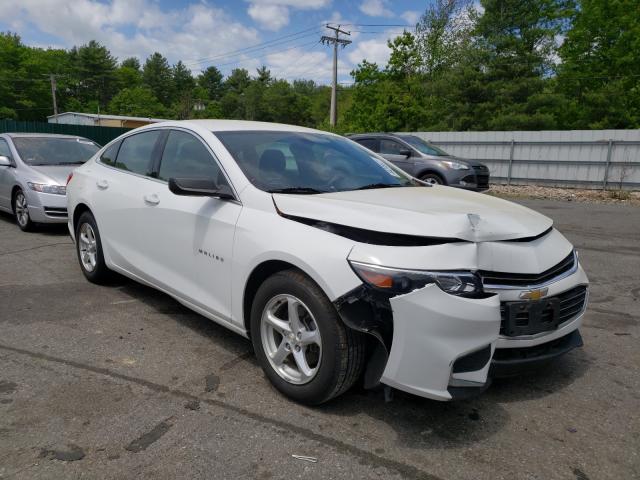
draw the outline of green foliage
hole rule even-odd
[[[145,117],[163,117],[166,113],[166,109],[159,101],[150,88],[146,87],[135,87],[133,88],[126,88],[120,91],[111,101],[108,109],[110,114]]]
[[[173,96],[173,85],[172,70],[166,58],[158,52],[154,52],[145,62],[142,72],[142,80],[144,85],[150,89],[158,100],[165,106],[170,106]]]

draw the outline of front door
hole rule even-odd
[[[147,184],[143,193],[147,203],[140,225],[148,259],[146,272],[155,284],[179,296],[223,320],[229,321],[231,317],[231,293],[232,249],[236,223],[242,207],[238,202],[209,197],[178,196],[169,191],[167,182],[171,178],[205,178],[214,179],[218,185],[229,182],[211,151],[200,138],[189,132],[175,129],[169,132],[157,172],[157,180]]]
[[[400,153],[411,149],[394,140],[382,138],[384,139],[380,139],[379,152],[384,158],[390,161],[408,173],[413,174],[413,163],[406,153]]]

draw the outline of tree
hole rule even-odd
[[[73,78],[75,82],[74,97],[84,105],[94,102],[101,107],[105,107],[117,89],[115,73],[117,62],[106,47],[94,40],[79,47],[73,47],[70,54],[73,71]]]
[[[209,100],[213,100],[216,101],[220,99],[223,93],[224,86],[223,83],[223,76],[219,69],[214,66],[210,66],[198,76],[197,81],[198,85],[204,89],[208,96]]]
[[[161,117],[166,114],[166,110],[148,87],[136,87],[134,88],[126,88],[120,91],[111,101],[109,105],[109,113],[113,114],[122,115],[146,117]]]
[[[151,90],[155,96],[163,105],[168,107],[171,103],[174,91],[172,80],[172,71],[166,58],[156,51],[145,62],[142,73],[143,84]]]
[[[264,65],[257,69],[257,75],[256,80],[261,83],[265,85],[269,84],[272,80],[271,73],[269,69],[265,66]]]
[[[572,25],[560,50],[561,63],[558,68],[558,90],[572,100],[567,111],[567,124],[572,128],[638,128],[640,124],[640,18],[638,0],[613,0],[607,1],[581,0],[578,8],[574,10]]]

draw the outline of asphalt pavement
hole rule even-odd
[[[324,406],[309,408],[288,401],[271,387],[254,360],[250,342],[194,313],[166,295],[121,277],[107,287],[89,284],[82,276],[66,226],[46,227],[35,233],[22,233],[8,215],[0,215],[0,478],[40,479],[97,478],[209,479],[220,478],[295,479],[365,478],[456,479],[640,479],[640,207],[529,200],[523,203],[553,218],[557,227],[575,244],[592,283],[589,306],[582,330],[585,345],[535,375],[497,382],[480,398],[454,403],[440,403],[397,392],[388,404],[382,393],[355,389]],[[292,455],[315,457],[316,463]]]

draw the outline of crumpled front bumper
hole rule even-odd
[[[393,315],[393,334],[392,347],[380,382],[395,388],[424,397],[440,400],[449,400],[453,398],[450,388],[467,387],[482,388],[486,383],[493,353],[499,335],[500,325],[500,302],[498,294],[481,300],[458,297],[446,293],[434,284],[390,299]],[[485,357],[487,363],[478,370],[453,372],[456,360],[490,348],[489,357],[479,355],[481,363]]]

